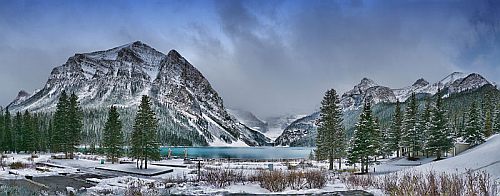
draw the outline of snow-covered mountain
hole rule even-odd
[[[319,117],[320,112],[316,112],[312,114],[298,119],[285,128],[283,132],[275,141],[275,145],[280,146],[310,146],[310,142],[314,142],[316,136],[317,130],[316,132],[317,127],[316,122]]]
[[[266,133],[264,133],[266,136],[273,140],[274,140],[280,136],[289,125],[297,120],[306,116],[307,115],[284,115],[282,116],[274,117],[270,117],[265,119],[268,129]]]
[[[231,117],[235,118],[235,119],[249,127],[255,130],[259,131],[263,133],[267,132],[268,128],[268,127],[267,123],[257,117],[252,113],[251,112],[239,109],[229,109],[228,107],[227,111]]]
[[[431,84],[423,78],[419,79],[410,86],[394,89],[379,85],[372,80],[364,77],[360,82],[351,89],[343,94],[340,99],[341,106],[344,112],[344,117],[347,114],[352,114],[363,106],[365,100],[369,100],[374,104],[384,102],[393,103],[398,100],[403,102],[410,97],[412,93],[420,94],[433,95],[437,93],[440,88],[444,97],[467,90],[471,90],[479,88],[487,84],[496,85],[480,75],[476,73],[467,74],[459,72],[455,72],[436,82]],[[317,127],[315,123],[319,117],[319,113],[316,112],[292,123],[284,130],[282,135],[275,140],[275,144],[284,146],[310,144],[315,136]]]
[[[260,133],[245,126],[229,116],[224,107],[222,98],[218,94],[211,86],[207,79],[192,65],[176,51],[172,50],[166,55],[141,42],[137,41],[129,44],[103,51],[80,54],[76,54],[68,59],[66,63],[53,69],[45,86],[34,94],[28,97],[24,96],[11,103],[9,107],[12,111],[29,110],[35,112],[50,112],[54,111],[59,96],[62,90],[78,95],[82,108],[88,111],[100,111],[112,105],[119,106],[127,114],[126,118],[132,118],[143,94],[151,97],[157,111],[157,115],[160,121],[160,129],[163,133],[165,141],[174,136],[184,140],[192,140],[196,138],[192,145],[266,145],[269,139]],[[130,126],[125,126],[126,131],[130,131]]]
[[[270,117],[262,120],[256,116],[252,113],[248,111],[240,109],[226,109],[231,116],[247,126],[262,133],[273,141],[282,134],[285,129],[293,122],[301,118],[307,115],[286,115],[275,117]]]
[[[431,84],[423,78],[417,80],[410,86],[394,89],[380,85],[367,78],[363,78],[360,83],[353,88],[342,95],[341,99],[341,103],[344,110],[350,110],[357,109],[363,105],[365,99],[371,100],[373,104],[383,102],[396,102],[396,100],[403,102],[410,97],[412,93],[433,95],[437,93],[438,89],[442,90],[445,96],[450,94],[478,88],[486,84],[495,84],[490,82],[480,75],[476,73],[467,74],[459,72],[454,72],[441,80]]]
[[[17,96],[16,97],[7,107],[15,105],[20,103],[24,101],[32,95],[27,92],[23,90],[20,91],[19,91]]]

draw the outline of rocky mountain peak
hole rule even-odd
[[[419,79],[412,84],[413,87],[420,87],[425,86],[429,84],[429,82],[422,78]]]
[[[33,112],[51,112],[55,110],[58,98],[62,90],[77,94],[81,107],[89,111],[97,112],[106,111],[110,105],[118,106],[128,114],[122,117],[130,119],[143,95],[150,96],[160,120],[159,125],[163,135],[176,136],[163,138],[162,142],[166,144],[181,141],[185,144],[192,145],[265,145],[270,140],[260,133],[243,125],[239,121],[232,119],[226,111],[222,99],[212,87],[207,79],[192,65],[176,51],[172,50],[166,55],[139,41],[106,50],[87,53],[76,54],[68,59],[66,63],[53,69],[44,87],[32,96],[26,96],[28,93],[20,93],[17,99],[8,106],[13,111],[29,110]],[[127,124],[123,129],[128,132],[132,130],[131,124]],[[83,126],[95,126],[87,123]],[[104,112],[96,115],[106,115]],[[105,125],[100,124],[98,129]]]
[[[358,85],[363,86],[377,86],[377,84],[372,80],[368,78],[364,77]]]
[[[20,90],[18,93],[17,98],[27,97],[31,95],[27,92],[23,90]]]

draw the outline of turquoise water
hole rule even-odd
[[[272,159],[287,159],[308,158],[310,153],[314,148],[304,147],[186,147],[161,147],[161,155],[166,157],[169,148],[172,150],[172,156],[184,157],[184,150],[187,150],[189,158],[226,158],[249,159],[257,159],[261,160]]]

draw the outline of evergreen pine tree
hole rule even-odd
[[[23,128],[23,120],[21,112],[16,112],[16,115],[13,122],[14,127],[13,132],[14,150],[14,152],[18,152],[22,150],[23,150],[24,146],[22,146],[23,142],[23,135],[24,137]]]
[[[403,123],[402,144],[407,150],[408,159],[412,160],[416,158],[417,153],[421,148],[420,134],[418,130],[418,120],[417,116],[418,112],[418,104],[416,98],[415,93],[413,93],[409,99],[405,112]]]
[[[423,111],[419,120],[419,129],[422,146],[426,153],[430,150],[429,147],[429,138],[431,133],[430,129],[431,125],[431,120],[432,116],[431,112],[432,108],[430,99],[428,98],[426,101],[424,111]]]
[[[66,155],[69,151],[70,155],[70,158],[73,158],[73,154],[76,149],[77,151],[76,146],[80,144],[80,141],[82,130],[83,125],[82,120],[82,113],[80,109],[78,101],[78,97],[73,93],[72,93],[69,99],[69,101],[67,111],[67,117],[68,121],[67,123],[68,129],[67,127],[68,132],[65,134],[67,142],[67,144],[65,149]]]
[[[158,139],[157,128],[157,120],[151,106],[150,98],[145,95],[142,98],[140,106],[136,116],[132,134],[132,156],[135,158],[140,159],[141,163],[140,167],[137,167],[142,169],[142,164],[144,160],[144,168],[147,169],[147,163],[148,159],[156,160],[160,159],[159,143]]]
[[[69,102],[68,97],[65,91],[63,90],[60,95],[59,100],[56,107],[56,111],[54,115],[53,122],[52,132],[51,137],[51,150],[54,152],[65,152],[68,141],[66,140],[66,136],[69,130],[67,125],[68,121],[68,114],[67,116]]]
[[[468,115],[468,118],[466,124],[465,131],[464,140],[472,146],[474,146],[482,143],[485,139],[484,132],[482,131],[480,115],[478,111],[478,109],[475,102],[472,102]]]
[[[495,108],[494,118],[493,123],[493,132],[496,133],[500,133],[500,105],[497,105]]]
[[[8,108],[7,107],[5,111],[4,122],[4,137],[5,147],[5,151],[8,151],[13,152],[14,150],[14,144],[12,134],[12,118]]]
[[[388,134],[387,140],[388,144],[388,148],[392,151],[396,151],[398,157],[400,156],[401,138],[403,116],[402,115],[401,108],[399,100],[397,100],[395,108],[392,123],[389,131]]]
[[[484,119],[483,125],[484,123],[483,132],[484,136],[487,137],[491,136],[493,133],[493,120],[492,113],[494,112],[494,108],[492,102],[493,101],[491,97],[489,92],[487,92],[484,96],[482,100],[482,105],[483,121]]]
[[[111,160],[113,164],[122,154],[123,148],[123,140],[122,123],[119,118],[121,118],[117,110],[117,106],[111,106],[110,111],[109,109],[108,119],[105,126],[103,133],[103,140],[102,144],[105,149],[106,154]]]
[[[361,173],[368,173],[368,166],[372,157],[377,157],[377,149],[378,145],[377,142],[377,138],[378,126],[374,117],[372,116],[371,105],[370,101],[365,101],[363,109],[358,122],[355,129],[353,138],[351,140],[351,145],[349,151],[348,158],[351,163],[361,163]]]
[[[0,107],[0,153],[3,153],[6,149],[5,133],[5,129],[4,125],[5,123],[4,112],[2,107]]]
[[[431,122],[429,128],[429,132],[427,140],[428,141],[426,146],[428,150],[436,154],[438,160],[441,158],[441,153],[446,151],[453,147],[453,137],[451,129],[449,127],[449,122],[446,116],[446,110],[444,109],[441,92],[439,90],[436,96],[436,103],[431,113]]]
[[[22,148],[21,150],[27,152],[31,152],[35,151],[36,144],[35,141],[35,130],[34,120],[30,113],[26,110],[23,116],[22,140],[21,144]]]
[[[317,151],[318,159],[322,160],[325,159],[329,160],[329,170],[333,170],[333,165],[334,159],[338,159],[339,170],[341,167],[341,159],[345,156],[346,144],[346,135],[345,130],[342,123],[342,110],[339,105],[340,103],[339,97],[334,89],[331,89],[326,92],[324,97],[322,103],[320,114],[320,119],[318,120]]]

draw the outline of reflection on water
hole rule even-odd
[[[161,155],[166,157],[170,148],[172,152],[172,156],[184,157],[184,150],[187,150],[188,158],[227,158],[250,159],[285,159],[308,158],[309,155],[314,148],[306,147],[185,147],[161,147]]]

